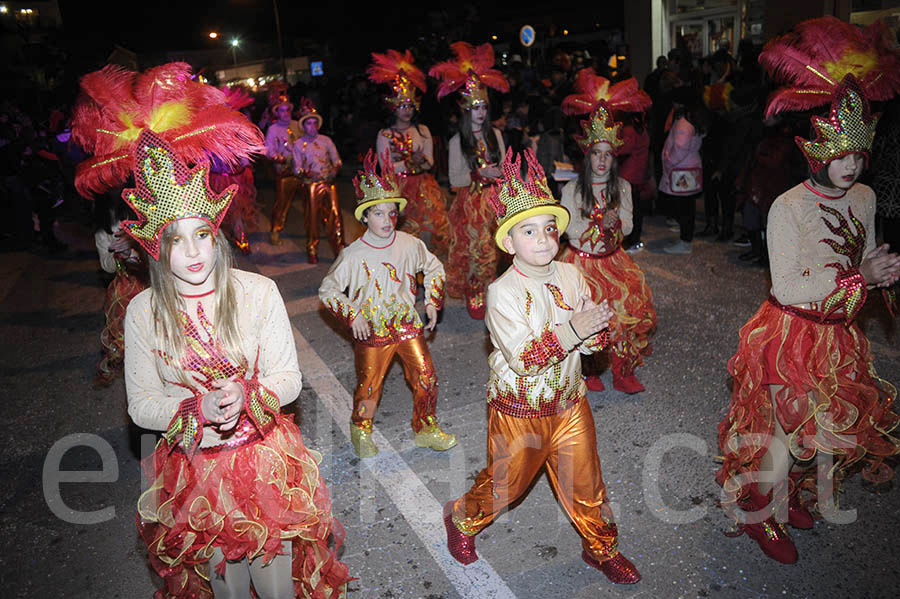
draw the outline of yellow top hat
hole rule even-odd
[[[568,210],[560,205],[549,190],[545,174],[532,150],[526,149],[524,153],[528,168],[526,179],[521,177],[521,156],[517,156],[513,160],[513,150],[509,149],[502,164],[503,179],[498,189],[489,195],[488,200],[496,215],[498,228],[495,234],[495,241],[499,248],[506,251],[501,241],[509,234],[512,227],[523,220],[540,214],[551,214],[556,216],[559,233],[564,233],[569,223],[570,217]]]
[[[353,182],[357,197],[357,205],[353,214],[357,220],[362,220],[363,211],[374,205],[386,202],[394,202],[399,204],[399,211],[403,210],[407,203],[407,199],[400,196],[400,191],[393,172],[390,168],[392,163],[388,149],[382,157],[383,164],[388,166],[383,168],[380,177],[377,173],[378,161],[374,152],[370,148],[363,162],[363,170],[359,171]]]

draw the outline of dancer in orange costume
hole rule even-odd
[[[595,305],[583,275],[574,266],[554,261],[558,248],[558,238],[568,224],[570,214],[553,199],[543,171],[533,153],[526,149],[527,175],[521,173],[521,157],[513,160],[511,150],[502,165],[503,183],[489,201],[496,216],[495,244],[513,256],[513,266],[490,285],[487,296],[488,306],[485,320],[494,349],[489,357],[490,375],[488,386],[488,463],[465,496],[445,503],[443,515],[451,555],[465,565],[476,561],[475,537],[505,508],[525,494],[538,472],[545,467],[560,503],[582,537],[583,560],[605,574],[612,582],[630,584],[641,580],[636,567],[618,551],[618,533],[609,504],[596,447],[596,431],[580,368],[580,356],[604,348],[610,337],[606,327],[612,314],[606,302]]]
[[[275,198],[272,210],[270,241],[273,245],[279,245],[281,241],[280,233],[284,228],[291,205],[300,186],[300,180],[294,172],[293,159],[294,142],[302,135],[298,122],[292,119],[294,107],[286,93],[286,84],[279,86],[273,86],[269,99],[269,110],[276,120],[269,125],[266,134],[266,156],[274,163],[275,179]]]
[[[321,456],[304,446],[298,427],[280,408],[295,399],[302,385],[288,314],[274,281],[232,268],[230,248],[220,228],[236,187],[217,194],[208,189],[208,154],[232,165],[264,149],[262,134],[243,115],[226,107],[220,91],[192,80],[189,64],[173,63],[135,74],[112,66],[82,78],[83,95],[72,126],[84,148],[94,154],[78,173],[78,188],[99,191],[104,185],[122,181],[122,163],[133,168],[136,187],[122,192],[139,219],[123,222],[123,229],[147,252],[152,286],[130,302],[125,321],[125,370],[129,414],[139,427],[166,432],[143,466],[149,485],[138,501],[138,529],[148,548],[151,563],[165,584],[155,595],[161,598],[249,597],[252,589],[260,597],[344,597],[349,579],[346,566],[338,561],[328,541],[342,542],[343,531],[331,512],[330,498],[317,469]]]
[[[408,203],[402,196],[391,168],[383,169],[380,177],[376,171],[376,158],[370,150],[364,162],[364,169],[354,181],[358,198],[354,216],[368,227],[364,235],[342,251],[321,283],[319,297],[332,313],[350,328],[355,340],[354,348],[357,380],[350,431],[352,443],[357,454],[364,458],[372,457],[379,452],[371,437],[374,415],[381,396],[384,378],[395,355],[400,359],[408,383],[412,389],[414,405],[411,423],[417,446],[442,451],[452,448],[457,442],[455,435],[445,433],[438,424],[435,414],[438,387],[436,373],[422,332],[433,330],[437,323],[437,312],[442,308],[445,276],[443,266],[419,239],[395,229],[399,214]],[[423,325],[415,307],[418,272],[424,274],[427,324]],[[381,164],[389,164],[389,158],[385,156]]]
[[[464,42],[456,42],[451,46],[457,58],[436,65],[430,70],[429,75],[442,79],[437,94],[439,98],[460,89],[460,106],[462,110],[458,133],[449,141],[449,168],[450,184],[457,193],[450,210],[451,236],[448,263],[448,294],[452,297],[465,297],[469,314],[475,319],[483,319],[485,312],[485,291],[487,284],[495,278],[499,256],[492,240],[493,214],[485,199],[493,192],[500,174],[499,163],[505,149],[500,131],[490,126],[488,87],[502,91],[509,91],[508,83],[502,74],[493,68],[494,56],[492,47],[487,43],[475,48]]]
[[[734,381],[729,411],[718,427],[720,450],[725,458],[716,478],[723,487],[722,506],[769,557],[783,563],[795,563],[799,555],[783,523],[802,530],[814,527],[812,511],[827,514],[832,499],[831,485],[838,486],[854,466],[862,466],[863,477],[876,483],[890,479],[893,472],[884,459],[900,453],[900,441],[892,434],[900,420],[893,410],[897,388],[877,376],[867,339],[854,320],[870,289],[890,287],[900,276],[900,256],[890,253],[886,244],[876,248],[874,220],[875,198],[871,189],[857,181],[870,154],[877,119],[869,114],[868,98],[885,99],[900,91],[900,58],[890,51],[882,24],[864,30],[830,17],[802,22],[793,33],[770,43],[759,59],[775,78],[788,85],[771,96],[767,117],[783,110],[807,110],[832,100],[827,117],[812,117],[815,140],[796,139],[809,164],[810,178],[776,198],[769,212],[767,235],[772,284],[771,295],[741,329],[738,351],[727,364]]]
[[[633,78],[611,85],[609,81],[596,75],[591,69],[584,69],[578,73],[575,86],[578,93],[565,98],[562,109],[569,114],[590,113],[589,119],[582,122],[583,135],[575,137],[585,154],[584,165],[579,177],[564,186],[561,203],[572,215],[568,236],[569,244],[560,257],[562,261],[576,264],[586,277],[595,301],[607,300],[616,315],[611,327],[610,353],[614,388],[627,393],[637,393],[645,389],[633,372],[653,350],[649,339],[655,330],[657,319],[650,289],[641,270],[622,248],[622,239],[631,232],[633,208],[631,184],[619,176],[615,153],[625,144],[621,135],[622,124],[614,119],[613,112],[642,112],[650,108],[650,99]],[[599,375],[588,375],[586,382],[589,389],[598,391],[604,388]]]
[[[426,90],[425,74],[415,66],[412,54],[409,50],[402,54],[394,50],[389,50],[384,54],[372,53],[373,63],[368,69],[369,78],[374,82],[390,84],[391,93],[385,96],[385,101],[392,113],[393,122],[390,127],[379,131],[376,143],[376,152],[379,158],[388,150],[400,187],[400,194],[409,200],[401,229],[423,239],[441,261],[446,261],[450,239],[450,229],[447,214],[445,195],[431,171],[434,167],[433,140],[428,127],[415,121],[421,102],[418,91]]]

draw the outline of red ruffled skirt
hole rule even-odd
[[[209,563],[214,547],[220,547],[227,560],[254,559],[270,560],[277,555],[284,540],[292,545],[292,571],[296,597],[322,599],[344,597],[349,576],[347,567],[334,555],[345,537],[341,524],[333,517],[329,495],[318,469],[319,454],[304,447],[298,427],[289,417],[284,416],[264,437],[233,449],[201,448],[190,461],[179,447],[171,451],[165,440],[161,440],[153,455],[144,460],[145,475],[152,485],[140,497],[138,505],[138,528],[148,548],[151,563],[166,585],[155,594],[156,599],[209,598],[212,594],[209,584]],[[329,537],[333,537],[334,549],[329,547]]]
[[[619,248],[607,255],[595,257],[566,246],[559,257],[560,261],[574,264],[579,267],[585,277],[595,302],[607,300],[616,317],[610,325],[610,344],[616,376],[626,376],[633,373],[635,369],[643,364],[643,358],[653,353],[650,338],[657,326],[657,316],[652,300],[652,294],[642,271],[626,252]]]
[[[122,366],[124,359],[124,320],[128,304],[139,293],[147,287],[147,283],[141,278],[120,267],[107,289],[104,303],[105,325],[101,333],[100,338],[103,356],[97,366],[98,375],[104,379],[111,380]]]
[[[486,199],[492,188],[488,184],[481,187],[474,185],[469,187],[459,188],[449,211],[451,238],[446,270],[447,277],[446,292],[450,297],[459,298],[484,291],[487,285],[495,278],[498,264],[499,252],[493,237],[496,230],[496,217]]]
[[[228,228],[233,230],[239,218],[243,221],[245,228],[249,226],[255,226],[256,220],[259,213],[259,209],[256,201],[257,195],[252,169],[250,167],[246,167],[236,174],[229,174],[210,172],[209,177],[210,188],[217,193],[222,193],[229,185],[238,185],[238,189],[233,198],[224,220]]]
[[[433,175],[429,173],[422,173],[413,175],[400,176],[400,188],[402,196],[409,200],[404,212],[405,221],[401,228],[406,232],[421,238],[423,233],[429,234],[431,251],[442,261],[446,261],[450,243],[450,229],[444,193]]]
[[[781,306],[771,297],[741,329],[738,351],[727,366],[733,378],[733,391],[728,413],[718,428],[718,438],[724,461],[716,476],[726,493],[728,503],[744,497],[750,482],[747,475],[759,470],[761,459],[767,450],[766,439],[773,434],[776,417],[789,439],[789,450],[794,458],[804,461],[813,459],[819,450],[834,455],[834,465],[830,473],[838,485],[852,465],[863,464],[863,477],[872,482],[884,482],[892,477],[893,471],[883,460],[900,452],[900,441],[890,434],[897,426],[900,419],[892,410],[898,392],[895,387],[877,376],[867,340],[855,322],[847,326],[843,318],[829,319],[820,324],[821,313]],[[773,405],[768,385],[782,385]],[[807,489],[815,489],[815,482],[810,475],[800,485]]]

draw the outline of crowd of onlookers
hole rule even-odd
[[[725,42],[710,56],[698,57],[680,48],[656,59],[656,67],[640,84],[654,102],[648,113],[619,115],[626,144],[619,153],[620,174],[632,184],[635,212],[634,230],[625,243],[633,251],[641,250],[642,216],[664,214],[671,229],[680,233],[680,241],[666,251],[688,254],[695,236],[746,247],[740,259],[764,265],[767,261],[764,234],[768,208],[777,196],[807,176],[806,163],[793,141],[795,135],[810,136],[809,114],[789,114],[766,120],[763,115],[770,85],[758,62],[759,47],[745,40],[733,54]],[[39,121],[12,104],[0,105],[0,201],[9,214],[2,227],[2,247],[60,250],[64,247],[54,236],[53,225],[57,209],[67,199],[77,199],[72,183],[74,167],[84,155],[70,138],[65,108],[54,108]],[[566,52],[559,50],[550,54],[545,64],[529,66],[514,54],[498,65],[510,82],[509,94],[492,93],[491,121],[502,133],[507,146],[516,150],[531,147],[551,179],[560,163],[579,168],[583,155],[573,138],[584,116],[566,116],[560,107],[564,98],[572,93],[577,70],[588,67],[615,82],[630,77],[630,73],[613,71],[607,64],[606,56],[592,57],[585,51]],[[374,144],[378,130],[389,124],[391,115],[381,99],[383,90],[368,80],[362,67],[359,72],[336,83],[314,78],[312,84],[298,83],[288,91],[295,101],[303,95],[312,99],[324,117],[323,131],[331,136],[348,165],[344,176],[352,176],[352,165]],[[875,182],[885,237],[896,239],[898,205],[897,160],[897,106],[889,104],[879,130],[873,162],[864,182]],[[432,81],[417,116],[434,134],[437,179],[446,185],[446,143],[456,131],[459,110],[453,96],[437,101]],[[678,165],[669,164],[675,155],[671,138],[688,134],[700,169],[689,194],[673,195],[671,172],[684,173]],[[264,129],[270,120],[263,92],[247,114]],[[696,219],[695,205],[702,204],[703,219]],[[695,219],[703,227],[694,233]],[[562,187],[550,181],[555,193]]]

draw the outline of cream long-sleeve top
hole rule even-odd
[[[590,291],[583,276],[576,266],[567,263],[553,262],[543,268],[530,266],[515,258],[512,266],[488,287],[486,323],[494,349],[489,356],[490,373],[487,396],[489,405],[500,412],[522,418],[549,416],[566,410],[586,397],[586,387],[581,374],[580,353],[588,354],[603,348],[608,341],[608,332],[601,332],[582,341],[571,327],[570,321],[582,297],[590,297]]]
[[[771,293],[781,304],[819,311],[824,299],[836,289],[841,278],[854,271],[868,254],[875,249],[875,195],[870,187],[857,182],[842,197],[831,199],[822,198],[804,184],[799,184],[776,198],[769,212],[767,228],[767,237],[772,283]]]
[[[291,120],[289,124],[284,124],[278,121],[273,122],[269,127],[266,133],[266,153],[269,158],[274,159],[287,159],[291,158],[293,141],[300,137],[300,131],[297,121]]]
[[[293,166],[295,172],[302,172],[313,182],[334,180],[341,165],[341,160],[336,147],[330,137],[318,133],[315,138],[301,137],[294,142],[293,149]]]
[[[282,406],[295,400],[301,390],[301,378],[291,325],[281,296],[274,282],[258,274],[232,269],[237,305],[237,321],[246,372],[242,378],[253,378],[270,393],[275,395]],[[154,329],[152,289],[146,289],[135,297],[128,306],[125,321],[125,377],[129,414],[137,426],[152,430],[166,430],[184,400],[211,391],[203,376],[193,370],[187,373],[194,382],[187,389],[183,386],[174,369],[163,357],[165,350],[158,342]],[[207,447],[220,444],[224,441],[212,427],[204,426],[200,447]],[[203,344],[209,340],[196,313],[190,315],[201,337],[190,341]]]
[[[380,165],[384,166],[382,158],[386,150],[389,150],[394,172],[398,174],[417,174],[423,170],[430,170],[434,165],[433,148],[433,139],[427,126],[420,124],[416,126],[411,126],[401,132],[391,128],[382,129],[379,133],[376,140],[376,149]],[[419,171],[411,171],[408,159],[416,152],[423,154],[426,163],[421,166]]]
[[[460,136],[457,132],[450,140],[448,146],[448,169],[449,179],[451,187],[456,188],[468,187],[472,182],[471,170],[468,163],[463,155],[461,148]],[[506,151],[501,132],[495,128],[491,128],[496,138],[499,150],[499,155],[501,161],[505,155]],[[480,162],[484,162],[483,166],[488,165],[484,158],[486,153],[486,149],[483,142],[479,146],[481,158]],[[496,165],[499,166],[499,159]]]
[[[570,244],[574,249],[593,254],[604,254],[614,250],[620,246],[623,237],[631,233],[633,226],[633,210],[631,186],[628,181],[620,177],[618,181],[619,189],[619,205],[617,210],[606,208],[606,182],[592,184],[595,200],[594,208],[588,218],[583,215],[581,190],[576,179],[569,182],[563,187],[561,203],[570,212],[570,221],[566,231]]]
[[[439,259],[429,252],[424,243],[417,238],[401,231],[395,231],[392,240],[381,239],[367,230],[361,237],[342,250],[323,280],[319,289],[319,298],[334,315],[349,327],[359,314],[371,324],[372,333],[369,338],[357,342],[371,346],[382,346],[412,339],[421,335],[423,327],[421,319],[415,308],[415,299],[417,287],[417,273],[423,272],[426,302],[439,310],[443,307],[445,271]]]

